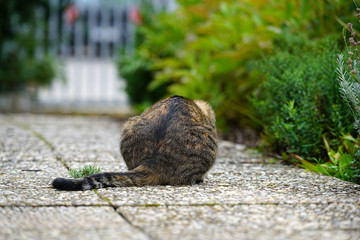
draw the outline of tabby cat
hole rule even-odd
[[[210,105],[203,101],[199,100],[192,100],[178,96],[174,96],[165,99],[153,105],[146,110],[139,116],[131,118],[125,123],[121,139],[120,146],[121,153],[129,170],[128,172],[108,172],[95,174],[79,179],[72,179],[56,178],[52,183],[53,187],[60,190],[85,190],[98,188],[111,187],[141,186],[148,185],[190,185],[202,182],[204,174],[211,168],[215,161],[217,150],[217,135],[215,123],[215,115]]]

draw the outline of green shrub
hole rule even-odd
[[[319,172],[330,176],[334,176],[346,181],[351,181],[360,184],[360,139],[352,137],[350,134],[339,135],[333,134],[331,136],[333,140],[331,145],[328,139],[329,134],[326,133],[322,135],[323,145],[327,153],[325,157],[314,154],[314,158],[312,160],[317,163],[312,163],[297,155],[292,155],[300,162],[300,166],[312,171]],[[345,54],[339,54],[336,60],[337,65],[336,72],[339,86],[335,86],[339,91],[344,99],[343,103],[339,102],[339,106],[351,112],[355,119],[354,127],[360,132],[360,127],[359,123],[360,115],[359,107],[360,105],[359,98],[360,94],[359,81],[360,77],[358,65],[360,55],[358,49],[358,41],[354,30],[352,24],[348,24],[346,28],[350,31],[349,43],[345,50]],[[347,43],[345,27],[343,30],[345,43]],[[329,45],[325,51],[332,49]],[[344,130],[339,127],[339,132]],[[335,72],[335,69],[331,69],[327,69]],[[344,55],[347,60],[345,64]],[[347,123],[351,130],[350,123]],[[336,120],[332,122],[336,125]],[[340,127],[340,124],[334,126]],[[356,10],[360,13],[360,9]]]
[[[44,86],[49,85],[52,81],[52,80],[56,75],[56,73],[54,63],[52,59],[48,57],[43,57],[35,62],[33,70],[34,70],[33,74],[34,82],[33,84],[37,84],[40,86]]]
[[[244,125],[249,125],[251,116],[247,94],[255,89],[260,82],[250,74],[252,67],[248,60],[259,57],[263,52],[269,51],[272,45],[272,38],[282,31],[279,27],[282,17],[282,12],[275,9],[276,2],[264,5],[251,1],[215,1],[211,2],[195,1],[179,1],[179,7],[175,12],[163,14],[156,17],[155,22],[155,28],[145,28],[146,40],[143,45],[144,54],[152,59],[152,69],[156,70],[155,78],[149,85],[149,89],[155,89],[161,86],[168,85],[167,94],[172,95],[176,94],[195,99],[199,98],[208,101],[214,107],[220,128],[225,126],[230,121]],[[272,18],[266,13],[273,9]]]
[[[353,131],[350,111],[340,95],[336,72],[336,56],[339,51],[338,41],[330,37],[318,41],[311,42],[296,38],[285,39],[283,44],[277,44],[282,47],[275,50],[276,54],[272,57],[266,58],[258,64],[260,70],[266,80],[261,88],[252,101],[264,127],[264,138],[269,148],[273,151],[282,152],[285,157],[291,154],[298,155],[303,158],[307,159],[315,157],[325,159],[327,155],[326,149],[322,143],[322,136],[326,136],[332,148],[340,145],[340,135]]]
[[[144,47],[144,41],[152,37],[150,32],[146,29],[150,29],[154,30],[154,35],[157,28],[156,22],[152,21],[152,16],[156,13],[150,0],[142,0],[139,9],[134,9],[131,11],[139,11],[138,14],[137,24],[139,24],[135,29],[135,50],[131,53],[123,48],[119,49],[117,65],[118,65],[119,74],[125,81],[126,85],[125,90],[129,98],[131,104],[140,112],[153,103],[162,98],[165,94],[166,85],[153,89],[148,88],[149,84],[154,80],[154,71],[151,67],[153,62],[154,62],[148,54],[150,50],[160,55],[164,52],[164,49],[149,49],[149,51]],[[161,12],[157,14],[161,15]]]
[[[345,64],[344,54],[339,54],[337,60],[338,67],[337,69],[338,79],[340,86],[340,91],[344,99],[348,104],[348,106],[352,113],[355,120],[354,125],[360,135],[360,72],[359,63],[360,59],[359,46],[360,44],[356,36],[356,33],[351,23],[349,23],[347,27],[350,33],[349,43],[345,52],[346,63]],[[347,43],[346,35],[346,31],[344,28],[344,39]],[[358,9],[359,18],[360,20],[360,9]]]
[[[154,73],[150,70],[148,61],[137,53],[135,52],[133,55],[127,56],[125,54],[120,58],[118,62],[118,66],[121,76],[125,80],[126,84],[125,90],[129,98],[131,103],[139,108],[139,111],[161,98],[164,94],[165,90],[161,89],[161,88],[153,91],[149,91],[148,88],[149,83],[153,80]]]
[[[325,136],[323,138],[329,160],[328,162],[322,163],[322,161],[316,160],[317,164],[313,164],[300,157],[297,157],[301,164],[301,166],[309,170],[340,178],[346,181],[351,181],[360,184],[360,141],[359,137],[356,139],[350,135],[345,135],[341,137],[342,145],[335,151],[331,148]],[[349,23],[346,29],[350,32],[348,40],[346,37],[346,30],[343,31],[345,43],[349,42],[344,52],[347,60],[345,65],[344,54],[342,53],[337,56],[337,67],[336,71],[339,84],[339,90],[344,100],[347,102],[349,109],[355,119],[354,127],[360,134],[360,111],[359,109],[360,103],[359,99],[360,95],[360,81],[359,66],[358,64],[360,60],[359,47],[359,43],[354,29],[351,23]],[[360,9],[357,8],[357,15],[360,20]]]
[[[221,1],[179,0],[177,8],[174,12],[155,14],[138,29],[141,34],[142,41],[136,46],[135,53],[122,63],[123,67],[120,71],[130,75],[125,78],[133,93],[129,93],[131,99],[133,94],[142,96],[155,95],[150,101],[148,97],[145,102],[156,100],[159,95],[182,95],[190,98],[200,98],[209,102],[214,108],[217,116],[219,128],[223,130],[229,123],[234,124],[254,127],[258,126],[250,103],[248,99],[251,94],[261,84],[262,79],[252,74],[254,66],[251,62],[266,53],[271,53],[274,38],[287,32],[292,34],[297,33],[307,37],[321,36],[340,29],[344,13],[348,10],[350,4],[343,1],[302,0],[278,1],[269,0],[257,1],[233,1],[229,0]],[[146,77],[142,77],[140,73],[147,73]],[[138,103],[145,99],[136,99]]]

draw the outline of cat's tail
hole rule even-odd
[[[57,178],[53,180],[52,185],[55,189],[62,190],[73,191],[95,189],[109,187],[123,187],[136,186],[151,185],[155,185],[159,184],[160,180],[156,175],[146,168],[140,166],[128,172],[107,172],[90,175],[86,177],[77,179],[73,179]]]

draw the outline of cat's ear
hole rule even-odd
[[[211,106],[206,102],[202,100],[194,100],[194,102],[201,110],[208,120],[212,126],[215,126],[216,122],[216,119],[215,114]]]

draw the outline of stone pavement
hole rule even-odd
[[[121,132],[121,124],[108,118],[96,117],[64,116],[20,114],[16,115],[0,115],[0,239],[195,239],[360,239],[360,186],[298,168],[270,162],[254,152],[245,150],[244,146],[221,141],[217,162],[209,173],[205,183],[193,186],[167,186],[112,188],[79,192],[65,192],[52,189],[49,184],[56,177],[67,177],[67,168],[79,168],[89,163],[101,167],[102,171],[125,171],[126,168],[119,153],[119,139]]]

